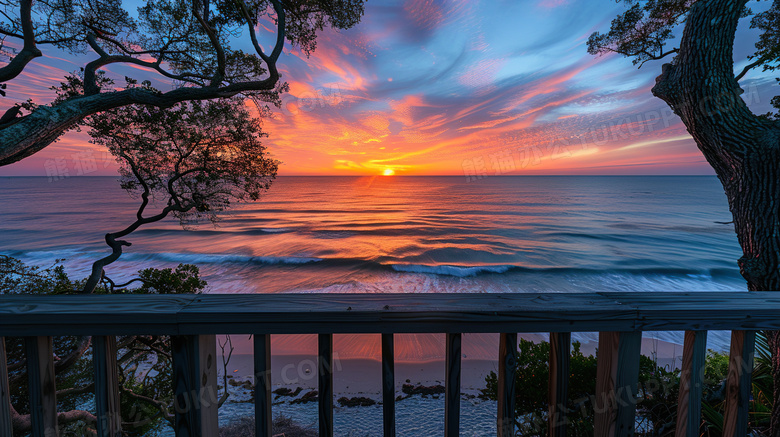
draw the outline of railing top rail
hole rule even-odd
[[[0,336],[67,335],[109,335],[142,334],[176,335],[252,333],[339,333],[558,332],[588,331],[780,329],[780,293],[772,292],[602,292],[598,293],[432,294],[217,294],[195,295],[4,295],[0,296]]]

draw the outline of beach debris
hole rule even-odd
[[[347,407],[370,406],[375,405],[376,401],[372,399],[365,397],[355,397],[349,398],[345,397],[341,397],[336,401],[343,407]]]
[[[247,390],[251,390],[255,387],[254,386],[251,381],[247,380],[245,381],[241,381],[234,379],[228,379],[228,384],[235,387],[241,387]]]
[[[402,384],[402,392],[407,396],[397,396],[396,401],[400,400],[405,399],[418,394],[425,398],[431,396],[434,398],[438,398],[438,395],[445,393],[445,387],[441,385],[425,386],[420,384],[416,385],[410,384]]]
[[[312,391],[308,392],[301,397],[293,400],[289,403],[292,404],[305,404],[311,402],[317,402],[318,398],[318,393],[317,389]]]
[[[285,387],[281,387],[271,392],[276,395],[275,399],[286,396],[291,397],[297,397],[301,392],[303,390],[302,387],[296,387],[295,392],[289,388]]]

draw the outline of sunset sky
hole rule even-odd
[[[586,53],[585,41],[594,30],[605,30],[623,6],[612,0],[441,1],[415,0],[388,2],[370,0],[361,24],[345,32],[326,31],[320,36],[316,52],[308,59],[296,51],[287,50],[280,60],[283,79],[290,84],[290,91],[263,128],[271,135],[265,140],[272,154],[281,161],[280,175],[449,175],[572,174],[708,174],[712,173],[677,117],[649,92],[662,65],[650,62],[639,70],[621,56],[592,57]],[[0,168],[0,176],[19,175],[47,176],[55,169],[68,175],[115,175],[115,165],[108,153],[87,143],[87,134],[72,132],[42,152],[13,165]],[[31,96],[37,103],[49,103],[52,93],[47,89],[93,56],[73,56],[44,47],[45,58],[39,58],[21,79],[9,84],[8,97],[0,101],[5,107]],[[745,98],[756,112],[767,112],[776,87],[773,73],[752,72],[742,81]],[[740,28],[736,50],[737,69],[744,67],[756,34],[744,22]],[[118,78],[130,73],[139,78],[157,78],[129,66],[112,66],[109,73]],[[163,89],[171,86],[159,81],[155,84]]]

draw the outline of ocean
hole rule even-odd
[[[744,291],[746,287],[735,261],[741,256],[725,196],[715,176],[527,176],[523,177],[490,177],[470,182],[463,177],[280,177],[258,202],[238,205],[216,225],[208,222],[184,230],[174,217],[145,226],[125,238],[132,243],[119,260],[105,269],[118,284],[131,278],[139,269],[173,267],[184,262],[198,265],[211,293],[353,292],[372,293],[488,293],[630,291]],[[28,263],[48,266],[61,259],[72,279],[87,277],[93,261],[110,253],[102,238],[106,232],[117,232],[133,222],[139,200],[127,194],[113,177],[69,178],[50,182],[47,178],[4,178],[0,179],[0,253],[17,257]],[[421,344],[409,350],[409,359],[426,359],[431,345]],[[728,336],[713,334],[710,340],[717,349],[728,350]],[[680,343],[682,334],[662,333],[660,338]]]
[[[148,225],[124,238],[132,243],[119,261],[107,267],[107,272],[117,283],[131,278],[140,268],[198,264],[211,293],[356,292],[371,293],[493,293],[621,291],[745,291],[736,263],[740,252],[723,189],[715,177],[622,177],[536,176],[532,177],[490,177],[468,183],[464,177],[280,177],[257,203],[238,205],[215,226],[209,222],[184,230],[174,218]],[[0,178],[0,252],[32,264],[49,266],[59,259],[73,279],[86,277],[94,260],[110,252],[102,239],[105,233],[121,230],[133,221],[139,201],[121,190],[115,177],[70,178],[51,182],[46,178]],[[400,363],[425,363],[434,370],[398,376],[431,385],[443,382],[444,368],[440,361],[444,355],[443,335],[407,335],[396,339],[396,361]],[[403,435],[432,435],[441,431],[443,400],[410,399],[400,402],[398,428]],[[381,407],[363,407],[359,409],[338,408],[335,420],[339,435],[377,435]],[[495,403],[464,401],[462,435],[495,435]],[[378,335],[337,335],[334,343],[341,359],[378,359]],[[310,361],[316,352],[315,336],[274,336],[273,352],[299,364]],[[464,337],[464,366],[497,359],[498,335],[475,334]],[[238,352],[228,370],[251,380],[251,341],[245,336],[233,336]],[[316,404],[299,408],[285,403],[273,407],[302,423],[316,424]],[[228,403],[220,411],[221,423],[252,414],[251,403]],[[729,333],[710,332],[708,347],[728,351]],[[644,336],[680,344],[683,332],[655,332]],[[482,386],[485,371],[463,371],[473,390]],[[598,333],[576,333],[573,338],[595,348]],[[380,398],[378,376],[366,394]],[[542,340],[545,334],[530,334]],[[425,413],[426,421],[415,419]]]
[[[147,225],[125,238],[133,244],[107,272],[115,281],[124,281],[140,268],[198,264],[213,293],[352,292],[382,293],[592,291],[680,291],[745,290],[736,262],[741,253],[732,224],[725,196],[716,177],[533,176],[529,177],[490,177],[468,183],[464,177],[280,177],[258,202],[238,205],[215,226],[208,222],[185,231],[174,218]],[[92,261],[110,252],[102,239],[105,233],[119,230],[132,223],[139,202],[121,189],[114,177],[72,178],[49,182],[47,178],[5,178],[0,178],[0,252],[45,266],[60,258],[73,278],[86,277]]]

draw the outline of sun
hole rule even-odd
[[[388,168],[384,170],[383,175],[386,176],[393,176],[395,173],[393,169]]]

